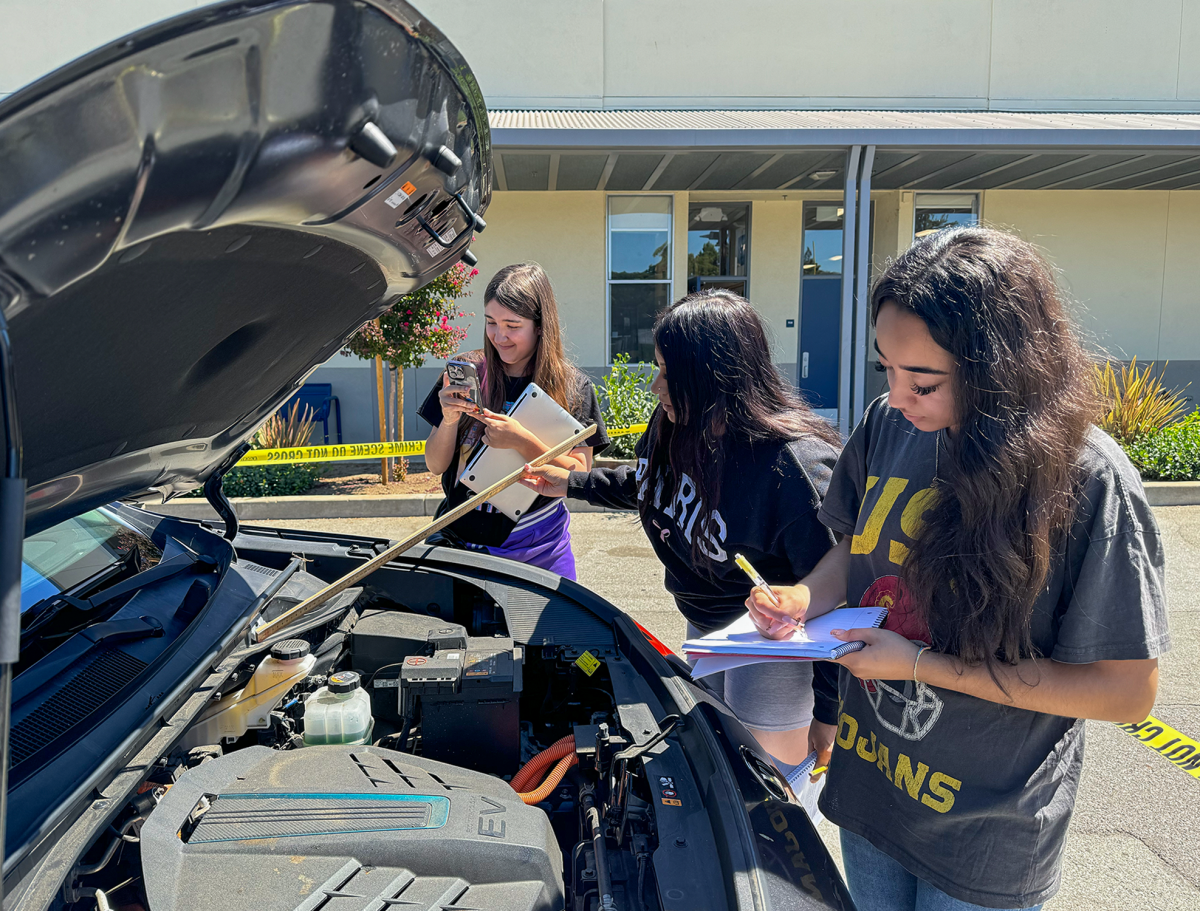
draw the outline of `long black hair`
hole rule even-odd
[[[934,487],[937,496],[900,571],[915,608],[926,618],[935,646],[974,665],[985,664],[996,678],[997,662],[1014,663],[1033,654],[1030,625],[1033,605],[1048,579],[1055,553],[1068,531],[1078,503],[1078,456],[1097,411],[1090,360],[1074,334],[1051,269],[1032,245],[1002,231],[980,227],[948,228],[920,240],[885,271],[872,291],[873,318],[887,302],[921,318],[935,342],[952,356],[956,365],[950,379],[958,431],[945,437]]]
[[[650,447],[646,477],[651,485],[641,502],[643,512],[648,508],[660,477],[678,484],[685,473],[695,484],[698,500],[709,513],[718,506],[727,445],[740,442],[750,444],[815,437],[840,448],[840,438],[832,424],[814,414],[794,387],[781,374],[771,359],[770,345],[760,316],[747,300],[725,289],[707,289],[681,298],[659,316],[654,329],[655,344],[664,361],[668,390],[676,416],[673,424],[659,406],[648,427]],[[700,566],[711,565],[700,543],[704,535],[693,535],[693,561]]]

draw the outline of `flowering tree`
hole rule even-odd
[[[458,299],[468,294],[467,288],[479,271],[459,263],[420,289],[402,298],[376,321],[366,323],[348,340],[342,353],[366,359],[380,358],[393,368],[400,369],[422,366],[427,355],[445,359],[455,353],[466,334],[467,328],[451,324],[466,315],[459,308]]]
[[[377,320],[364,324],[347,342],[341,354],[376,360],[380,402],[380,440],[388,436],[383,401],[383,363],[394,369],[392,381],[396,413],[393,425],[395,439],[403,440],[403,369],[422,366],[427,355],[446,359],[457,351],[467,332],[466,328],[452,323],[466,316],[457,301],[468,294],[468,286],[479,271],[459,263],[420,289],[402,298]],[[400,481],[407,473],[407,458],[394,463]],[[389,474],[385,459],[382,477],[385,485]]]

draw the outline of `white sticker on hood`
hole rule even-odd
[[[457,236],[457,231],[452,227],[439,235],[444,244],[450,244]],[[427,246],[426,250],[431,258],[436,258],[444,249],[442,245],[435,242]]]

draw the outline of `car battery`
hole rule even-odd
[[[407,658],[414,656],[430,657],[438,650],[465,650],[467,637],[465,627],[438,618],[397,610],[371,609],[363,612],[350,635],[351,665],[368,683],[367,690],[371,697],[373,717],[396,723],[400,721],[399,694],[401,670]]]
[[[403,704],[412,709],[418,696],[422,756],[486,772],[505,774],[517,771],[520,756],[519,695],[522,687],[523,649],[508,638],[468,637],[465,649],[439,650],[422,663],[414,663],[415,658],[407,659],[402,672]]]

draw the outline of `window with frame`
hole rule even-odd
[[[914,200],[914,239],[923,237],[950,226],[973,226],[979,223],[979,194],[949,194],[917,193]]]
[[[719,204],[700,203],[690,205],[688,211],[688,293],[711,287],[726,288],[744,297],[748,296],[749,223],[750,207],[748,203]]]
[[[803,212],[803,232],[802,277],[842,275],[844,208],[835,203],[805,202]]]
[[[608,201],[608,294],[610,341],[609,360],[620,354],[626,354],[632,362],[654,362],[653,328],[656,317],[670,302],[672,273],[672,198],[668,196],[609,196]]]

